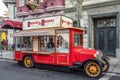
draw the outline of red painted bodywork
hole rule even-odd
[[[15,51],[14,54],[14,60],[17,61],[22,61],[23,57],[28,54],[32,55],[33,58],[35,63],[40,63],[45,64],[56,65],[67,66],[71,66],[74,64],[72,63],[78,62],[83,63],[88,60],[91,59],[95,58],[93,56],[95,53],[96,55],[96,50],[88,49],[83,48],[83,30],[79,29],[71,28],[67,28],[70,30],[69,33],[70,40],[69,43],[70,45],[69,54],[63,53],[59,53],[43,54],[38,54],[38,52],[29,52],[25,51],[27,52],[19,51]],[[80,46],[75,47],[74,44],[74,38],[73,34],[76,33],[82,34],[82,38],[81,42],[82,40],[82,45]]]

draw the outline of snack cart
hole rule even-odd
[[[88,49],[83,48],[83,34],[84,30],[80,28],[78,28],[72,27],[73,23],[73,22],[70,18],[63,16],[55,16],[53,17],[46,17],[38,19],[27,20],[23,21],[23,30],[19,32],[17,32],[11,35],[11,36],[15,37],[16,41],[16,48],[14,54],[14,60],[19,62],[20,63],[24,64],[25,67],[29,68],[33,67],[36,63],[39,64],[54,65],[56,66],[67,67],[71,69],[84,69],[85,72],[88,76],[93,77],[97,77],[101,75],[103,71],[104,72],[107,71],[109,67],[109,62],[107,61],[110,59],[105,56],[104,56],[102,52],[98,50]]]

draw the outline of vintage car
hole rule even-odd
[[[35,66],[35,64],[55,66],[56,70],[58,67],[58,66],[62,68],[63,70],[63,67],[67,68],[71,70],[76,70],[83,69],[88,76],[93,77],[98,77],[104,72],[108,71],[109,67],[109,58],[104,55],[100,50],[88,49],[84,48],[83,45],[83,38],[84,30],[80,28],[70,27],[66,27],[68,26],[72,23],[68,22],[61,18],[62,20],[60,25],[63,27],[59,27],[40,28],[42,26],[44,26],[46,27],[45,24],[49,24],[51,26],[55,26],[54,20],[56,22],[53,18],[49,18],[49,20],[38,20],[42,22],[41,23],[36,20],[29,20],[24,22],[26,23],[23,23],[23,27],[25,27],[25,30],[12,34],[13,38],[14,36],[16,40],[16,49],[14,53],[14,59],[16,62],[17,60],[19,64],[24,64],[25,67],[30,68]],[[31,29],[35,26],[40,27],[38,28],[36,29]],[[62,26],[62,24],[66,24],[65,27]],[[26,27],[27,25],[27,29]]]

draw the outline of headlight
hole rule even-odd
[[[103,54],[99,49],[95,55],[94,53],[94,57],[97,59],[101,60],[103,56]]]

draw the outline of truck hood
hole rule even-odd
[[[77,50],[75,50],[82,54],[92,54],[90,55],[96,54],[97,50],[92,49],[88,48],[82,48]]]

